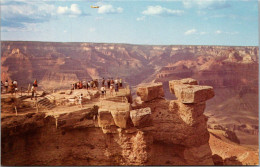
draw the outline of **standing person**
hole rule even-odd
[[[113,92],[114,86],[113,84],[110,84],[110,96],[113,96]]]
[[[117,92],[119,91],[119,84],[117,83],[115,83],[115,92],[117,96]]]
[[[10,87],[11,95],[13,95],[14,91],[14,86],[13,82],[11,82]]]
[[[116,78],[114,81],[115,85],[116,84],[118,83],[118,79]]]
[[[15,95],[16,95],[16,94],[18,91],[18,84],[16,80],[14,80],[13,83]]]
[[[109,77],[107,81],[108,89],[110,89],[110,81]]]
[[[121,77],[119,81],[120,87],[121,89],[123,87],[122,83],[122,79]]]
[[[87,84],[87,91],[91,86],[90,81],[88,81]]]
[[[77,82],[77,89],[81,88],[80,87],[80,82]]]
[[[94,79],[93,82],[93,90],[96,89],[96,83]]]
[[[98,91],[99,86],[99,82],[97,78],[95,81],[95,83]]]
[[[4,86],[4,85],[2,81],[1,82],[1,94]]]
[[[81,108],[83,108],[82,104],[83,94],[81,92],[81,95],[79,97],[79,104]]]
[[[33,84],[35,93],[36,93],[38,85],[37,83],[37,79],[36,78]]]
[[[79,84],[79,89],[82,89],[83,87],[82,81],[80,81]]]
[[[9,83],[8,85],[8,80],[6,80],[4,85],[5,87],[5,88],[6,91],[4,92],[8,93],[8,89]]]
[[[110,82],[112,83],[110,84],[114,84],[114,81],[112,77]]]
[[[86,88],[87,86],[86,85],[86,81],[84,79],[83,84],[83,88],[87,89]]]
[[[35,87],[33,85],[31,88],[32,96],[31,94],[31,99],[32,101],[35,93]]]
[[[15,96],[17,91],[18,93],[18,84],[16,80],[15,79],[13,83],[14,84],[14,88]]]
[[[93,78],[90,83],[91,85],[92,90],[94,86]]]
[[[102,87],[105,87],[105,79],[103,77],[102,83]]]
[[[101,89],[101,91],[103,98],[106,96],[106,91],[104,86],[102,86]]]

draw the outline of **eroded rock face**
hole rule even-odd
[[[205,102],[199,103],[189,104],[185,104],[180,102],[176,100],[172,100],[170,103],[170,110],[174,110],[174,112],[178,111],[177,112],[181,119],[188,125],[193,126],[197,124],[201,123],[199,117],[203,116],[203,119],[205,116],[203,114],[204,111],[206,106]]]
[[[140,124],[144,124],[148,119],[151,114],[151,109],[149,107],[145,107],[147,108],[144,108],[133,110],[130,111],[130,116],[132,121],[134,125],[135,126],[139,126]]]
[[[154,84],[151,84],[146,86],[138,87],[137,91],[137,95],[140,96],[142,101],[150,101],[157,98],[164,97],[164,92],[163,88],[162,83],[158,83]]]
[[[122,111],[112,110],[111,113],[115,123],[115,125],[121,128],[124,128],[124,130],[127,126],[127,120],[129,119],[130,113],[129,111]]]
[[[112,115],[111,112],[106,109],[99,109],[98,114],[98,121],[99,127],[105,128],[111,126],[115,125],[115,123]]]

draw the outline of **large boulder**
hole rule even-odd
[[[177,85],[183,84],[192,85],[198,85],[198,84],[197,80],[190,78],[184,78],[186,79],[177,80],[173,80],[169,81],[169,88],[171,93],[174,94],[175,94],[174,90],[174,86]]]
[[[111,112],[106,109],[99,109],[98,112],[98,123],[99,127],[107,127],[115,125],[114,119],[113,118]]]
[[[127,121],[130,115],[130,111],[128,110],[124,111],[112,110],[111,113],[115,123],[115,125],[121,128],[124,128],[124,130],[127,126]]]
[[[187,85],[184,84],[180,85],[175,85],[174,87],[174,91],[177,98],[177,99],[183,103],[196,103],[205,102],[205,101],[210,99],[210,98],[214,97],[214,92],[213,87],[209,86],[191,85]]]
[[[149,117],[151,114],[151,108],[149,107],[145,107],[147,108],[144,108],[133,110],[130,111],[130,116],[132,121],[134,125],[135,126],[139,126],[147,121]]]
[[[141,100],[147,102],[145,101],[150,101],[154,99],[164,97],[164,92],[162,83],[154,83],[147,85],[143,85],[137,88],[137,95],[141,97]]]

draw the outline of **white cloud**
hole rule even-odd
[[[32,23],[25,23],[27,24],[23,27],[1,27],[1,31],[4,32],[18,32],[16,31],[23,32],[43,32],[44,30],[38,27],[41,27],[36,25],[38,24]]]
[[[200,35],[205,35],[210,33],[203,31],[199,31],[196,29],[189,29],[191,30],[186,30],[188,31],[184,32],[184,35],[195,35],[193,34]]]
[[[239,34],[240,33],[236,31],[232,32],[224,32],[220,30],[216,30],[218,31],[214,31],[216,32],[214,33],[219,35],[220,34],[233,35]]]
[[[57,9],[57,13],[62,15],[66,14],[67,15],[74,16],[83,14],[82,13],[82,12],[79,8],[77,4],[71,4],[71,5],[70,7],[64,6],[59,6]]]
[[[59,6],[57,9],[57,13],[60,14],[65,14],[69,12],[69,8],[67,6],[65,7]]]
[[[123,12],[123,8],[120,7],[116,8],[115,8],[111,5],[103,5],[98,8],[98,13],[101,14],[113,14],[122,13]]]
[[[92,28],[89,29],[90,32],[95,32],[96,30],[96,29],[92,27]]]
[[[27,1],[4,1],[4,3],[3,4],[1,0],[1,22],[2,22],[1,26],[3,27],[7,27],[12,28],[10,27],[16,28],[20,28],[22,31],[29,24],[36,23],[40,23],[49,21],[54,14],[55,16],[55,11],[56,9],[54,5],[47,4],[43,2],[39,1],[35,2]]]
[[[136,18],[137,21],[141,21],[145,20],[146,17],[144,16],[143,16]]]
[[[218,30],[214,33],[219,34],[223,33],[221,32],[223,31]]]
[[[147,9],[142,12],[142,14],[147,15],[154,15],[169,16],[178,16],[183,14],[185,12],[182,10],[174,10],[162,7],[158,5],[156,6],[148,6]]]
[[[80,15],[82,13],[80,9],[79,9],[77,4],[72,4],[70,9],[72,14]]]
[[[202,9],[220,9],[230,7],[230,4],[226,2],[228,1],[226,0],[184,0],[182,1],[185,8],[189,8],[196,7]]]
[[[206,32],[201,32],[198,34],[202,35],[209,34]]]
[[[197,30],[195,29],[191,29],[189,30],[184,33],[186,35],[190,35],[198,33],[197,32]]]

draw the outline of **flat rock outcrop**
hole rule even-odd
[[[169,88],[171,93],[174,94],[174,86],[177,85],[183,84],[194,85],[198,85],[198,84],[197,80],[190,78],[184,78],[186,79],[177,80],[173,80],[169,81]]]
[[[180,85],[176,85],[174,86],[174,90],[175,94],[178,99],[179,100],[183,103],[196,103],[203,102],[210,99],[210,98],[214,97],[214,94],[213,87],[209,86],[191,85],[187,85],[181,84]]]
[[[163,88],[162,83],[157,83],[155,84],[151,84],[146,86],[142,86],[138,87],[137,92],[136,92],[138,96],[140,96],[142,101],[150,101],[157,98],[162,97],[164,97],[164,92]]]

